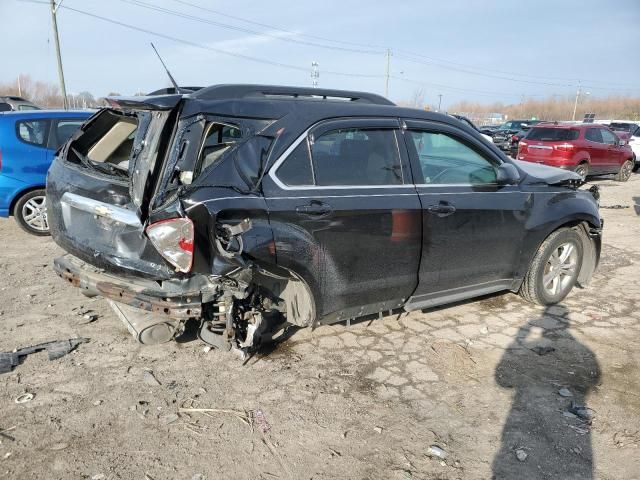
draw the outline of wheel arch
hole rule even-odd
[[[529,252],[521,269],[522,273],[514,291],[519,290],[525,276],[531,265],[536,254],[546,239],[555,232],[562,229],[572,229],[576,231],[582,240],[583,253],[583,257],[577,282],[577,285],[582,288],[586,287],[590,282],[599,262],[601,249],[602,223],[597,219],[585,214],[569,218],[565,218],[554,222],[545,229],[543,235],[539,238]]]

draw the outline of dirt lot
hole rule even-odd
[[[45,341],[82,336],[91,340],[60,360],[49,361],[45,352],[30,356],[11,373],[0,375],[0,478],[15,479],[353,479],[631,479],[640,477],[640,294],[640,174],[624,185],[602,179],[602,205],[626,208],[601,210],[606,222],[602,263],[590,288],[575,291],[562,305],[545,309],[532,306],[509,293],[451,307],[368,322],[300,331],[277,349],[252,358],[246,365],[230,354],[209,351],[197,340],[152,347],[138,346],[102,299],[88,299],[58,279],[51,269],[52,259],[62,252],[50,239],[31,237],[19,230],[12,219],[0,220],[0,352]],[[591,408],[592,424],[568,411],[573,403]],[[26,392],[35,395],[31,402],[16,404],[15,398]],[[217,411],[180,413],[179,407],[209,408]],[[447,452],[444,460],[434,456],[429,447],[434,445]]]

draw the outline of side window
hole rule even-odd
[[[66,142],[75,132],[82,124],[85,121],[81,119],[66,119],[64,120],[58,120],[54,129],[53,134],[53,139],[49,143],[51,148],[56,149]]]
[[[0,112],[12,111],[12,108],[10,104],[9,103],[1,102],[0,103]]]
[[[240,129],[234,126],[213,122],[208,125],[201,153],[201,162],[199,172],[203,171],[215,163],[223,154],[227,150],[242,137]]]
[[[600,130],[603,140],[604,143],[610,145],[616,145],[618,141],[618,139],[616,135],[610,131],[606,129],[602,129]]]
[[[308,141],[306,137],[287,157],[286,159],[276,172],[279,179],[285,184],[289,186],[313,186],[314,182]]]
[[[490,161],[471,148],[449,134],[423,131],[409,131],[416,148],[424,178],[424,183],[441,185],[446,184],[461,184],[472,185],[495,184],[497,180],[495,169]]]
[[[585,134],[585,139],[593,142],[600,143],[604,143],[602,136],[600,132],[601,130],[598,128],[588,128]]]
[[[394,130],[388,129],[346,128],[327,132],[316,138],[311,146],[311,153],[317,186],[336,186],[399,185],[403,183],[401,163],[395,134]]]
[[[16,124],[17,135],[24,142],[41,147],[46,145],[47,137],[47,133],[50,120],[32,120],[30,121],[18,121]]]
[[[22,104],[18,106],[18,110],[23,111],[39,110],[39,108],[31,105],[29,105]]]
[[[632,136],[636,137],[640,137],[640,126],[638,126],[637,128],[636,126],[635,132],[632,133]]]

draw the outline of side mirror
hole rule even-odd
[[[617,142],[617,146],[622,147],[627,143],[626,140],[623,139],[619,139]]]
[[[512,185],[517,184],[520,179],[520,175],[518,169],[513,165],[509,163],[503,163],[498,167],[497,172],[496,178],[498,185]]]

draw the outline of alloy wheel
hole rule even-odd
[[[587,167],[584,165],[580,165],[575,169],[575,173],[576,173],[584,180],[586,180],[587,172]]]
[[[46,196],[35,196],[26,201],[22,208],[22,217],[27,225],[37,231],[44,232],[48,231],[49,229],[47,217],[46,200]]]
[[[633,163],[628,160],[622,165],[621,170],[621,175],[620,175],[623,180],[627,180],[630,177],[633,170]]]
[[[578,250],[573,242],[566,242],[557,247],[550,256],[545,266],[543,276],[543,287],[547,293],[553,296],[559,296],[572,286],[573,279],[576,274],[578,266]]]

